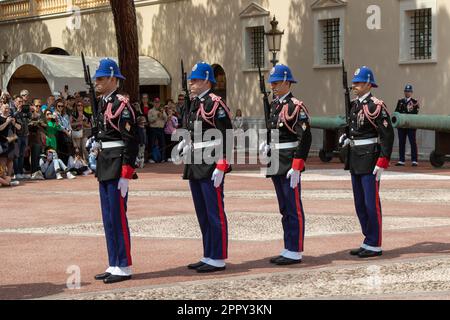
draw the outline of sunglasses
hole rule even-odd
[[[57,105],[57,108],[63,108],[65,106],[61,105]]]

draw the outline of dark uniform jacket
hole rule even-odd
[[[416,99],[412,98],[408,102],[406,98],[405,98],[398,100],[397,106],[395,112],[396,112],[404,114],[418,114],[419,112],[420,107],[419,103]]]
[[[189,115],[187,115],[187,129],[190,134],[192,143],[197,143],[202,142],[194,139],[194,134],[195,128],[199,128],[201,122],[202,130],[202,137],[206,130],[211,129],[216,129],[220,131],[222,136],[221,140],[222,156],[218,155],[215,155],[213,151],[214,147],[207,148],[205,154],[210,157],[206,159],[200,155],[206,150],[204,148],[195,150],[191,144],[190,162],[185,165],[183,179],[193,180],[210,179],[216,167],[218,161],[226,158],[227,150],[227,138],[226,129],[232,129],[232,123],[228,112],[228,107],[219,106],[214,114],[207,121],[198,113],[202,103],[206,114],[211,112],[216,102],[213,101],[213,97],[220,98],[210,91],[201,98],[196,97],[191,102]],[[194,159],[201,159],[202,163],[195,164]],[[230,166],[226,172],[227,173],[231,171],[231,167]],[[210,150],[213,152],[208,152]]]
[[[128,108],[125,108],[116,119],[112,119],[112,123],[119,129],[119,131],[114,128],[106,121],[104,115],[109,102],[113,103],[112,111],[113,115],[119,109],[121,102],[117,96],[117,92],[114,92],[106,101],[101,97],[99,102],[98,126],[98,133],[95,139],[101,143],[113,141],[123,141],[125,146],[101,150],[98,155],[97,160],[97,167],[96,176],[99,182],[112,180],[121,178],[122,172],[122,165],[128,165],[134,169],[139,147],[137,136],[137,129],[136,120]]]
[[[309,118],[306,110],[302,109],[294,116],[293,114],[296,108],[294,101],[292,101],[293,96],[292,92],[281,101],[277,100],[272,101],[269,122],[269,130],[279,129],[279,143],[300,142],[296,148],[276,150],[271,143],[271,158],[279,157],[279,166],[274,165],[272,160],[268,167],[267,176],[287,175],[292,166],[294,159],[301,159],[305,161],[307,160],[311,145],[312,139]],[[283,107],[288,104],[288,115],[295,117],[289,121],[285,118],[284,122],[281,114]],[[272,131],[271,136],[272,142],[274,142],[275,132]],[[289,130],[288,126],[293,129],[294,133]]]
[[[361,140],[375,138],[379,138],[379,143],[360,146],[350,146],[350,155],[347,159],[346,165],[346,169],[351,171],[352,174],[361,175],[372,174],[377,162],[379,158],[385,158],[390,160],[394,141],[394,132],[389,114],[384,108],[379,106],[372,100],[373,96],[370,94],[362,103],[357,99],[351,102],[350,127],[350,139],[355,140]],[[368,110],[370,114],[374,113],[378,115],[372,119],[373,125],[365,114],[363,109],[364,105],[368,105]]]

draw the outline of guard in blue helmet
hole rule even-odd
[[[131,267],[132,263],[131,253],[130,234],[127,217],[128,181],[133,177],[138,149],[137,128],[134,110],[130,104],[128,98],[118,94],[119,79],[125,80],[116,62],[111,59],[102,59],[94,76],[96,92],[100,95],[98,104],[99,108],[97,117],[98,129],[94,139],[100,144],[100,151],[97,157],[97,165],[96,176],[99,182],[99,188],[103,223],[105,231],[106,241],[109,260],[109,266],[105,272],[95,276],[95,280],[101,280],[106,284],[118,282],[130,279],[132,275]]]
[[[278,63],[270,73],[269,82],[275,97],[270,106],[270,115],[268,121],[268,130],[271,130],[271,139],[270,143],[264,142],[260,145],[260,153],[267,158],[270,152],[270,163],[267,170],[267,177],[271,178],[275,188],[282,218],[282,223],[284,234],[284,247],[279,256],[269,259],[271,263],[278,265],[291,265],[301,263],[304,249],[305,227],[305,217],[301,197],[301,175],[305,170],[305,163],[308,157],[312,141],[309,113],[303,102],[295,98],[291,92],[291,85],[296,82],[289,67]]]
[[[412,129],[398,128],[399,150],[400,157],[398,162],[395,166],[405,166],[406,160],[405,154],[406,152],[406,138],[408,137],[410,143],[411,149],[411,158],[413,167],[418,167],[418,148],[416,138],[417,129]],[[398,101],[397,106],[395,112],[403,114],[419,114],[420,105],[418,101],[412,97],[413,95],[413,86],[409,84],[405,86],[404,93],[404,97]]]
[[[203,243],[203,256],[199,262],[188,265],[189,269],[195,270],[199,273],[208,273],[226,270],[225,261],[228,257],[228,228],[227,219],[224,207],[224,175],[232,170],[227,160],[227,130],[232,130],[231,115],[230,110],[221,97],[213,93],[213,88],[216,83],[213,68],[205,62],[199,62],[193,68],[188,78],[191,98],[190,107],[185,114],[187,127],[191,142],[186,139],[182,140],[178,146],[178,152],[182,151],[185,161],[183,179],[189,180],[190,187],[196,212],[202,235]],[[214,139],[204,139],[205,132],[215,129]],[[201,140],[195,138],[201,133]],[[220,136],[217,136],[216,132],[220,132]]]
[[[382,217],[381,204],[379,192],[381,175],[388,168],[392,152],[394,137],[394,133],[387,107],[383,101],[374,97],[370,90],[378,86],[371,68],[364,66],[357,69],[354,75],[352,89],[357,98],[351,102],[350,121],[350,136],[343,135],[340,139],[341,146],[350,148],[349,155],[346,160],[346,170],[350,170],[356,211],[365,238],[359,249],[351,250],[350,254],[362,258],[368,258],[382,255]]]

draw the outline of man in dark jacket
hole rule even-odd
[[[301,263],[304,249],[305,225],[305,217],[301,197],[301,175],[305,168],[305,163],[308,157],[312,141],[308,112],[303,103],[295,98],[291,92],[291,85],[297,82],[294,78],[289,67],[279,64],[272,69],[269,80],[275,97],[271,104],[268,130],[271,130],[272,141],[278,132],[278,142],[271,141],[270,145],[262,143],[259,150],[264,154],[268,154],[271,150],[271,162],[268,168],[267,174],[272,180],[277,196],[281,215],[284,234],[284,248],[279,256],[272,258],[270,262],[277,265],[291,265]],[[276,160],[278,165],[273,165]]]
[[[368,258],[382,255],[382,215],[379,191],[381,175],[389,166],[394,140],[394,132],[385,103],[372,95],[371,88],[378,88],[372,70],[365,66],[356,70],[353,80],[353,91],[358,98],[351,102],[350,121],[350,137],[344,135],[339,139],[342,146],[351,148],[346,164],[346,169],[351,172],[355,206],[365,239],[360,248],[351,251],[350,254],[362,258]]]
[[[413,167],[418,167],[418,150],[416,138],[417,129],[398,128],[399,148],[399,155],[400,153],[399,161],[395,166],[405,166],[406,138],[408,137],[410,143],[411,149],[411,158]],[[417,115],[419,112],[420,106],[418,101],[412,97],[413,93],[413,89],[412,85],[406,85],[404,92],[405,98],[400,99],[397,104],[395,112],[406,114],[413,114]]]
[[[127,210],[128,188],[129,180],[133,177],[136,157],[138,152],[137,127],[134,111],[127,98],[117,93],[119,79],[125,81],[116,62],[110,59],[102,59],[94,77],[96,82],[96,91],[100,94],[99,111],[97,116],[98,128],[96,139],[100,144],[101,150],[98,155],[96,176],[99,182],[100,196],[103,222],[105,231],[109,261],[109,266],[105,272],[94,277],[108,284],[131,279],[132,274],[131,269],[132,262],[131,255],[130,233],[126,214]]]
[[[185,166],[183,178],[189,181],[195,208],[203,239],[203,258],[197,263],[192,264],[187,267],[201,273],[207,273],[225,270],[225,261],[228,257],[228,232],[227,219],[224,207],[224,175],[232,169],[226,159],[227,129],[232,129],[230,111],[221,98],[213,93],[212,89],[216,82],[213,69],[210,65],[204,62],[200,62],[194,66],[189,77],[190,90],[192,99],[190,111],[185,113],[187,126],[193,144],[184,140],[178,145],[179,150],[183,149],[189,158],[189,162]],[[221,134],[213,140],[203,138],[205,132],[212,129]],[[201,139],[196,138],[201,134]]]

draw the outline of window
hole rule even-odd
[[[270,20],[269,11],[258,4],[251,2],[240,14],[242,38],[242,72],[252,72],[256,71],[259,64],[262,69],[266,69],[268,63],[266,54],[268,47],[265,38],[265,32],[270,26]]]
[[[265,58],[265,31],[264,26],[259,26],[248,29],[249,35],[251,53],[250,51],[251,63],[251,68],[258,68],[258,66],[264,67],[265,63],[264,64]]]
[[[432,13],[430,8],[426,9],[416,10],[409,12],[411,24],[411,48],[410,55],[413,60],[423,60],[432,58]]]
[[[321,26],[323,35],[323,64],[328,65],[340,64],[340,18],[330,19],[320,21]]]
[[[314,68],[336,68],[341,66],[341,61],[343,57],[344,47],[344,34],[345,12],[345,5],[341,5],[333,7],[322,7],[313,6],[314,32]],[[321,2],[316,2],[319,4],[324,4]]]
[[[437,33],[437,7],[436,0],[400,0],[400,41],[399,64],[429,63],[437,63],[437,45],[438,40]]]

